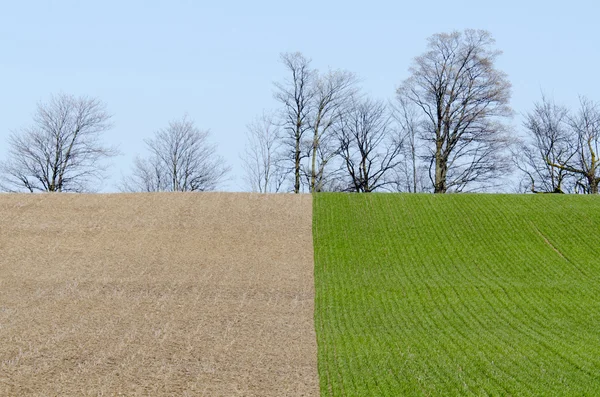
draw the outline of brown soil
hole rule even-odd
[[[0,195],[0,396],[39,395],[110,395],[305,396],[318,395],[317,356],[313,317],[313,253],[311,231],[312,204],[310,195],[266,195],[229,193],[70,195]]]

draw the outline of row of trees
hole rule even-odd
[[[490,32],[479,30],[448,33],[429,37],[427,51],[413,60],[409,77],[398,86],[394,100],[387,102],[368,97],[360,90],[358,78],[351,72],[339,69],[322,72],[313,68],[310,60],[300,53],[282,53],[281,60],[289,77],[274,84],[274,95],[279,107],[258,117],[247,128],[248,143],[242,157],[249,189],[260,192],[379,191],[433,192],[438,193],[505,189],[515,168],[521,172],[517,190],[539,193],[597,193],[600,182],[598,147],[600,136],[600,105],[582,96],[579,109],[572,111],[544,97],[525,117],[521,137],[508,123],[514,112],[510,107],[511,85],[506,75],[494,66],[499,55]],[[60,95],[38,106],[33,125],[10,134],[8,159],[0,164],[0,189],[7,191],[93,191],[106,171],[106,160],[118,153],[117,149],[102,144],[101,135],[112,126],[105,105],[97,99]],[[183,116],[145,141],[149,155],[135,158],[132,172],[119,183],[122,191],[202,191],[215,189],[229,171],[224,160],[215,153],[215,146],[209,143],[209,132],[197,128],[189,118]]]
[[[509,106],[510,85],[505,74],[495,69],[494,62],[500,52],[493,48],[493,39],[487,31],[468,30],[449,34],[436,34],[429,39],[427,52],[416,58],[410,70],[411,74],[397,89],[396,101],[389,103],[369,98],[359,91],[357,78],[349,71],[335,70],[322,73],[311,68],[309,59],[298,53],[282,54],[282,62],[289,74],[289,78],[275,85],[275,97],[282,106],[249,126],[249,144],[245,159],[247,175],[253,189],[260,191],[290,190],[296,192],[330,190],[369,192],[376,190],[454,192],[497,187],[511,169],[510,154],[505,150],[511,142],[510,130],[503,120],[513,115]]]
[[[343,70],[330,70],[324,74],[311,67],[311,60],[300,53],[285,53],[280,58],[290,77],[282,82],[275,83],[274,98],[282,105],[278,110],[264,113],[248,126],[248,143],[243,158],[247,180],[252,190],[263,192],[291,191],[297,193],[302,191],[315,192],[326,190],[336,190],[366,192],[384,189],[396,190],[399,178],[395,175],[403,170],[406,147],[405,130],[398,129],[395,120],[396,115],[385,102],[368,98],[358,90],[358,79],[353,73]]]
[[[514,156],[515,163],[526,177],[522,183],[524,189],[536,192],[575,193],[597,194],[600,181],[600,151],[600,105],[580,96],[578,109],[574,111],[547,98],[543,97],[526,116],[524,126],[528,134],[528,140],[519,144]]]
[[[10,192],[25,191],[68,192],[98,191],[98,185],[106,175],[108,160],[119,154],[118,150],[103,143],[101,135],[112,127],[111,116],[102,102],[94,98],[78,97],[62,94],[54,97],[47,103],[39,104],[31,126],[12,133],[9,137],[9,151],[7,161],[0,163],[0,189]],[[223,159],[215,154],[215,146],[208,143],[209,132],[198,129],[186,116],[179,120],[171,122],[168,127],[157,131],[153,137],[144,141],[150,155],[136,158],[130,175],[124,177],[120,185],[121,191],[203,191],[215,189],[229,170]]]
[[[311,67],[311,60],[299,53],[284,53],[281,58],[289,78],[275,84],[274,96],[281,107],[262,115],[248,127],[248,144],[243,157],[248,182],[253,190],[263,192],[291,191],[296,192],[329,190],[367,192],[379,190],[440,193],[508,189],[515,168],[520,171],[517,191],[576,193],[597,193],[600,176],[598,164],[598,142],[600,135],[600,106],[583,97],[579,111],[575,113],[544,98],[526,117],[521,136],[509,123],[514,113],[510,106],[511,86],[506,74],[494,66],[501,52],[494,48],[494,40],[489,32],[479,29],[447,34],[436,34],[429,38],[427,51],[414,59],[409,76],[397,89],[395,101],[385,102],[369,98],[360,91],[357,78],[346,70],[331,70],[323,74]]]

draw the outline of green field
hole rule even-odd
[[[315,317],[318,341],[321,394],[327,396],[478,395],[600,396],[600,197],[545,195],[491,195],[319,194],[314,199],[314,224],[316,303]]]

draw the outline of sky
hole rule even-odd
[[[0,0],[0,160],[5,160],[9,133],[29,125],[37,103],[47,101],[52,94],[62,93],[95,97],[105,102],[115,126],[105,134],[106,144],[117,145],[122,155],[114,159],[109,178],[100,191],[114,192],[121,176],[129,174],[134,156],[145,154],[144,139],[187,113],[200,129],[209,129],[220,154],[233,169],[223,191],[245,191],[240,155],[244,149],[246,125],[265,110],[277,108],[273,96],[273,83],[288,77],[278,59],[281,53],[299,51],[313,60],[312,66],[322,70],[342,68],[358,74],[364,92],[378,99],[393,99],[398,85],[407,77],[412,60],[426,50],[426,39],[433,34],[469,28],[489,30],[496,40],[496,48],[504,52],[495,65],[507,74],[513,85],[511,102],[516,114],[512,122],[516,131],[520,129],[521,115],[531,109],[543,92],[566,106],[576,107],[579,94],[600,102],[600,4],[595,1],[412,1],[260,1],[124,0],[80,1],[68,0],[56,1]]]

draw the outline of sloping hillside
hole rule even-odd
[[[322,396],[476,395],[555,396],[600,395],[600,197],[537,195],[366,195],[325,194],[314,197],[314,222],[316,301],[316,322],[319,350],[319,370]]]
[[[200,194],[36,195],[0,195],[0,396],[35,395],[255,395],[259,396],[314,395],[318,393],[313,315],[313,258],[311,229],[312,201],[309,195]]]

